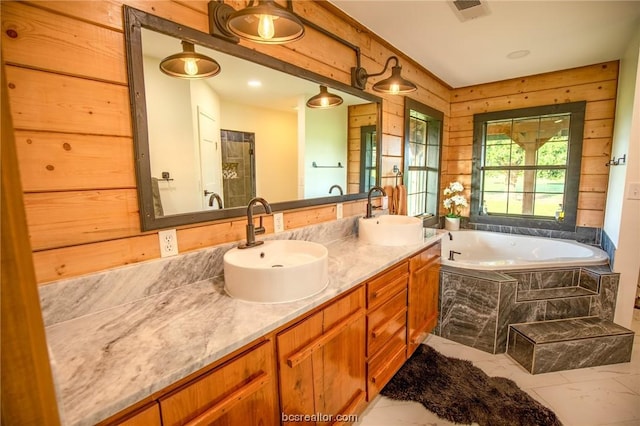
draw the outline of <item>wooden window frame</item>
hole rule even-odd
[[[404,170],[403,181],[407,188],[407,192],[409,191],[407,177],[409,171],[418,170],[432,171],[436,172],[436,183],[427,182],[427,188],[431,188],[432,185],[435,189],[436,203],[435,202],[436,210],[433,216],[422,215],[418,215],[418,217],[423,217],[423,222],[424,226],[433,226],[438,225],[439,221],[440,191],[440,184],[442,165],[443,137],[444,123],[444,113],[410,98],[405,97],[405,108],[404,112],[405,116],[404,147]],[[440,122],[439,144],[437,168],[427,166],[418,168],[409,166],[410,123],[411,114],[411,110],[417,111],[430,117]],[[425,192],[425,206],[428,205],[427,200],[428,192]]]
[[[360,151],[360,176],[359,191],[362,193],[368,192],[372,186],[376,186],[379,181],[378,175],[377,177],[379,153],[379,147],[377,135],[377,125],[367,125],[365,126],[361,126]],[[372,141],[375,145],[375,152],[372,157],[375,164],[371,165],[367,163],[367,142]],[[374,183],[370,185],[368,184],[366,179],[367,175],[367,171],[372,171],[375,176]],[[374,135],[370,140],[368,139],[369,135]]]

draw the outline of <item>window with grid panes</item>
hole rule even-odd
[[[405,108],[406,125],[405,130],[405,167],[403,180],[407,190],[407,215],[412,216],[422,216],[425,220],[425,225],[437,224],[439,199],[439,180],[443,113],[406,97]]]
[[[474,115],[474,163],[472,181],[471,217],[473,222],[557,229],[569,229],[575,226],[582,145],[585,102],[563,104]]]

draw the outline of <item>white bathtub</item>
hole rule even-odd
[[[608,263],[608,254],[599,248],[569,240],[556,239],[509,234],[494,232],[468,230],[452,231],[442,238],[442,264],[462,268],[481,270],[500,270],[531,269],[551,267],[561,267],[604,264]],[[454,261],[448,260],[452,250],[461,254],[454,254]]]

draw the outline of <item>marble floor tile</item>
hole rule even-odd
[[[614,379],[606,379],[575,383],[571,383],[563,385],[535,388],[534,391],[543,398],[554,411],[565,426],[576,426],[605,425],[634,420],[640,421],[640,395],[633,392],[627,387]]]
[[[492,355],[431,334],[424,342],[447,356],[470,360],[489,375],[507,377],[514,381],[534,398],[553,410],[558,416],[565,426],[640,426],[640,310],[636,310],[631,328],[636,332],[631,362],[625,363],[534,375],[528,373],[510,358],[504,354]],[[365,426],[454,425],[441,419],[417,403],[391,400],[380,396],[375,399],[361,416],[359,425]]]
[[[630,375],[613,378],[617,381],[628,387],[631,391],[639,395],[640,395],[640,374],[636,374],[634,375]]]
[[[415,402],[397,401],[392,400],[383,396],[378,396],[371,404],[361,418],[360,422],[355,424],[358,426],[389,426],[394,425],[417,426],[452,426],[456,424],[440,418],[436,415],[425,408],[420,404]]]
[[[494,359],[495,355],[470,347],[449,340],[435,335],[431,334],[422,342],[427,344],[441,353],[447,356],[455,358],[464,359],[474,362],[490,360]]]
[[[494,361],[488,361],[474,362],[475,365],[483,370],[487,375],[504,377],[512,380],[517,383],[519,387],[525,390],[537,387],[557,385],[569,383],[568,379],[558,374],[550,373],[545,373],[533,375],[528,372],[520,365],[505,355],[496,355],[496,357],[502,357],[502,359],[498,359]]]
[[[638,420],[633,420],[629,421],[614,423],[607,424],[606,426],[638,426],[639,423]]]

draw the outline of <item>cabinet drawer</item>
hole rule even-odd
[[[386,342],[395,335],[400,328],[406,326],[407,298],[407,290],[404,289],[390,300],[385,303],[368,314],[367,323],[367,334],[368,338],[367,345],[367,353],[368,357],[372,357],[384,346]]]
[[[275,425],[279,421],[276,410],[275,391],[275,379],[273,375],[273,344],[269,339],[245,353],[168,395],[160,399],[163,426],[178,425],[211,425],[219,421],[225,424],[242,424],[242,422],[261,422],[266,425]]]
[[[441,245],[439,241],[421,252],[413,256],[410,260],[410,270],[413,271],[425,266],[430,263],[440,259],[441,255]]]
[[[161,425],[159,408],[158,403],[154,402],[149,405],[124,418],[119,420],[114,423],[108,420],[108,424],[120,426],[148,426]]]
[[[408,280],[408,262],[403,262],[403,263],[367,283],[367,307],[371,309],[372,308],[378,306],[388,300],[401,290],[406,287]]]
[[[406,358],[406,327],[403,327],[385,344],[378,354],[369,361],[368,366],[367,400],[371,401],[389,381],[405,362]]]

